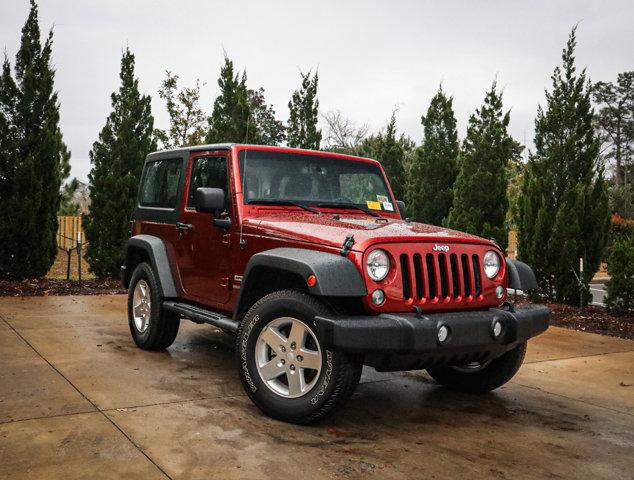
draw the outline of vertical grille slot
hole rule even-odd
[[[416,288],[415,294],[417,299],[422,299],[424,296],[424,288],[422,270],[422,260],[421,255],[417,253],[413,257]]]
[[[457,297],[461,295],[461,292],[459,276],[459,269],[458,262],[456,254],[451,254],[450,259],[451,277],[453,289],[453,297]]]
[[[468,258],[468,254],[461,254],[461,263],[463,276],[464,286],[464,293],[465,297],[472,295],[472,284],[470,276],[470,271]]]
[[[449,278],[447,270],[447,266],[446,255],[442,253],[438,255],[438,260],[440,279],[440,283],[441,297],[445,298],[449,296]]]
[[[433,298],[438,296],[437,284],[436,279],[434,262],[434,258],[432,254],[427,254],[425,258],[426,260],[426,266],[428,283],[429,293],[429,297]]]
[[[403,253],[398,256],[398,261],[402,283],[402,295],[404,300],[410,301],[419,301],[424,305],[428,300],[432,303],[448,303],[452,299],[457,302],[467,301],[465,302],[479,301],[483,291],[483,282],[484,278],[479,255],[466,253],[433,252],[429,253]]]
[[[403,298],[407,300],[411,297],[410,270],[409,265],[408,256],[405,254],[400,254],[400,262],[402,278],[403,290]]]
[[[478,256],[474,254],[472,257],[474,277],[475,291],[475,295],[480,295],[481,293],[481,280]]]

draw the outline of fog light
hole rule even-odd
[[[492,329],[492,333],[495,339],[496,338],[497,338],[502,334],[503,330],[503,323],[497,320],[493,322]]]
[[[449,337],[450,331],[448,326],[444,325],[441,325],[437,332],[438,343],[443,343],[447,341]]]
[[[372,294],[371,299],[372,297],[372,301],[375,305],[379,305],[383,303],[385,299],[385,295],[382,289],[376,289]]]
[[[498,299],[501,299],[503,297],[504,293],[504,288],[502,285],[498,285],[496,288],[496,295]]]

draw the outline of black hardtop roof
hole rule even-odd
[[[167,154],[181,154],[194,151],[222,150],[228,150],[237,143],[218,143],[216,144],[208,144],[192,146],[161,150],[151,152],[148,156],[162,155]]]
[[[164,159],[171,156],[183,156],[191,152],[201,151],[228,150],[235,146],[252,147],[255,149],[258,147],[271,147],[265,145],[234,143],[218,143],[214,144],[207,144],[169,149],[152,152],[146,157],[146,161],[149,160]],[[377,160],[359,156],[332,152],[326,152],[318,150],[302,149],[290,147],[275,147],[283,150],[296,151],[305,154],[309,154],[312,152],[322,155],[326,154],[333,157],[348,158],[364,160],[370,160],[379,163]]]

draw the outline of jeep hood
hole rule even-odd
[[[326,213],[319,215],[283,212],[285,213],[268,213],[248,218],[244,224],[256,230],[258,235],[274,237],[282,239],[313,243],[337,248],[341,247],[347,235],[353,234],[355,242],[352,250],[363,251],[374,243],[391,242],[438,242],[492,244],[490,241],[477,236],[441,227],[414,222],[381,217],[379,218],[346,214],[334,215]]]

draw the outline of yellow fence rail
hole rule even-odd
[[[85,241],[85,236],[82,227],[82,216],[58,216],[58,222],[57,243],[60,248],[67,250],[76,247],[78,239],[83,244]]]

